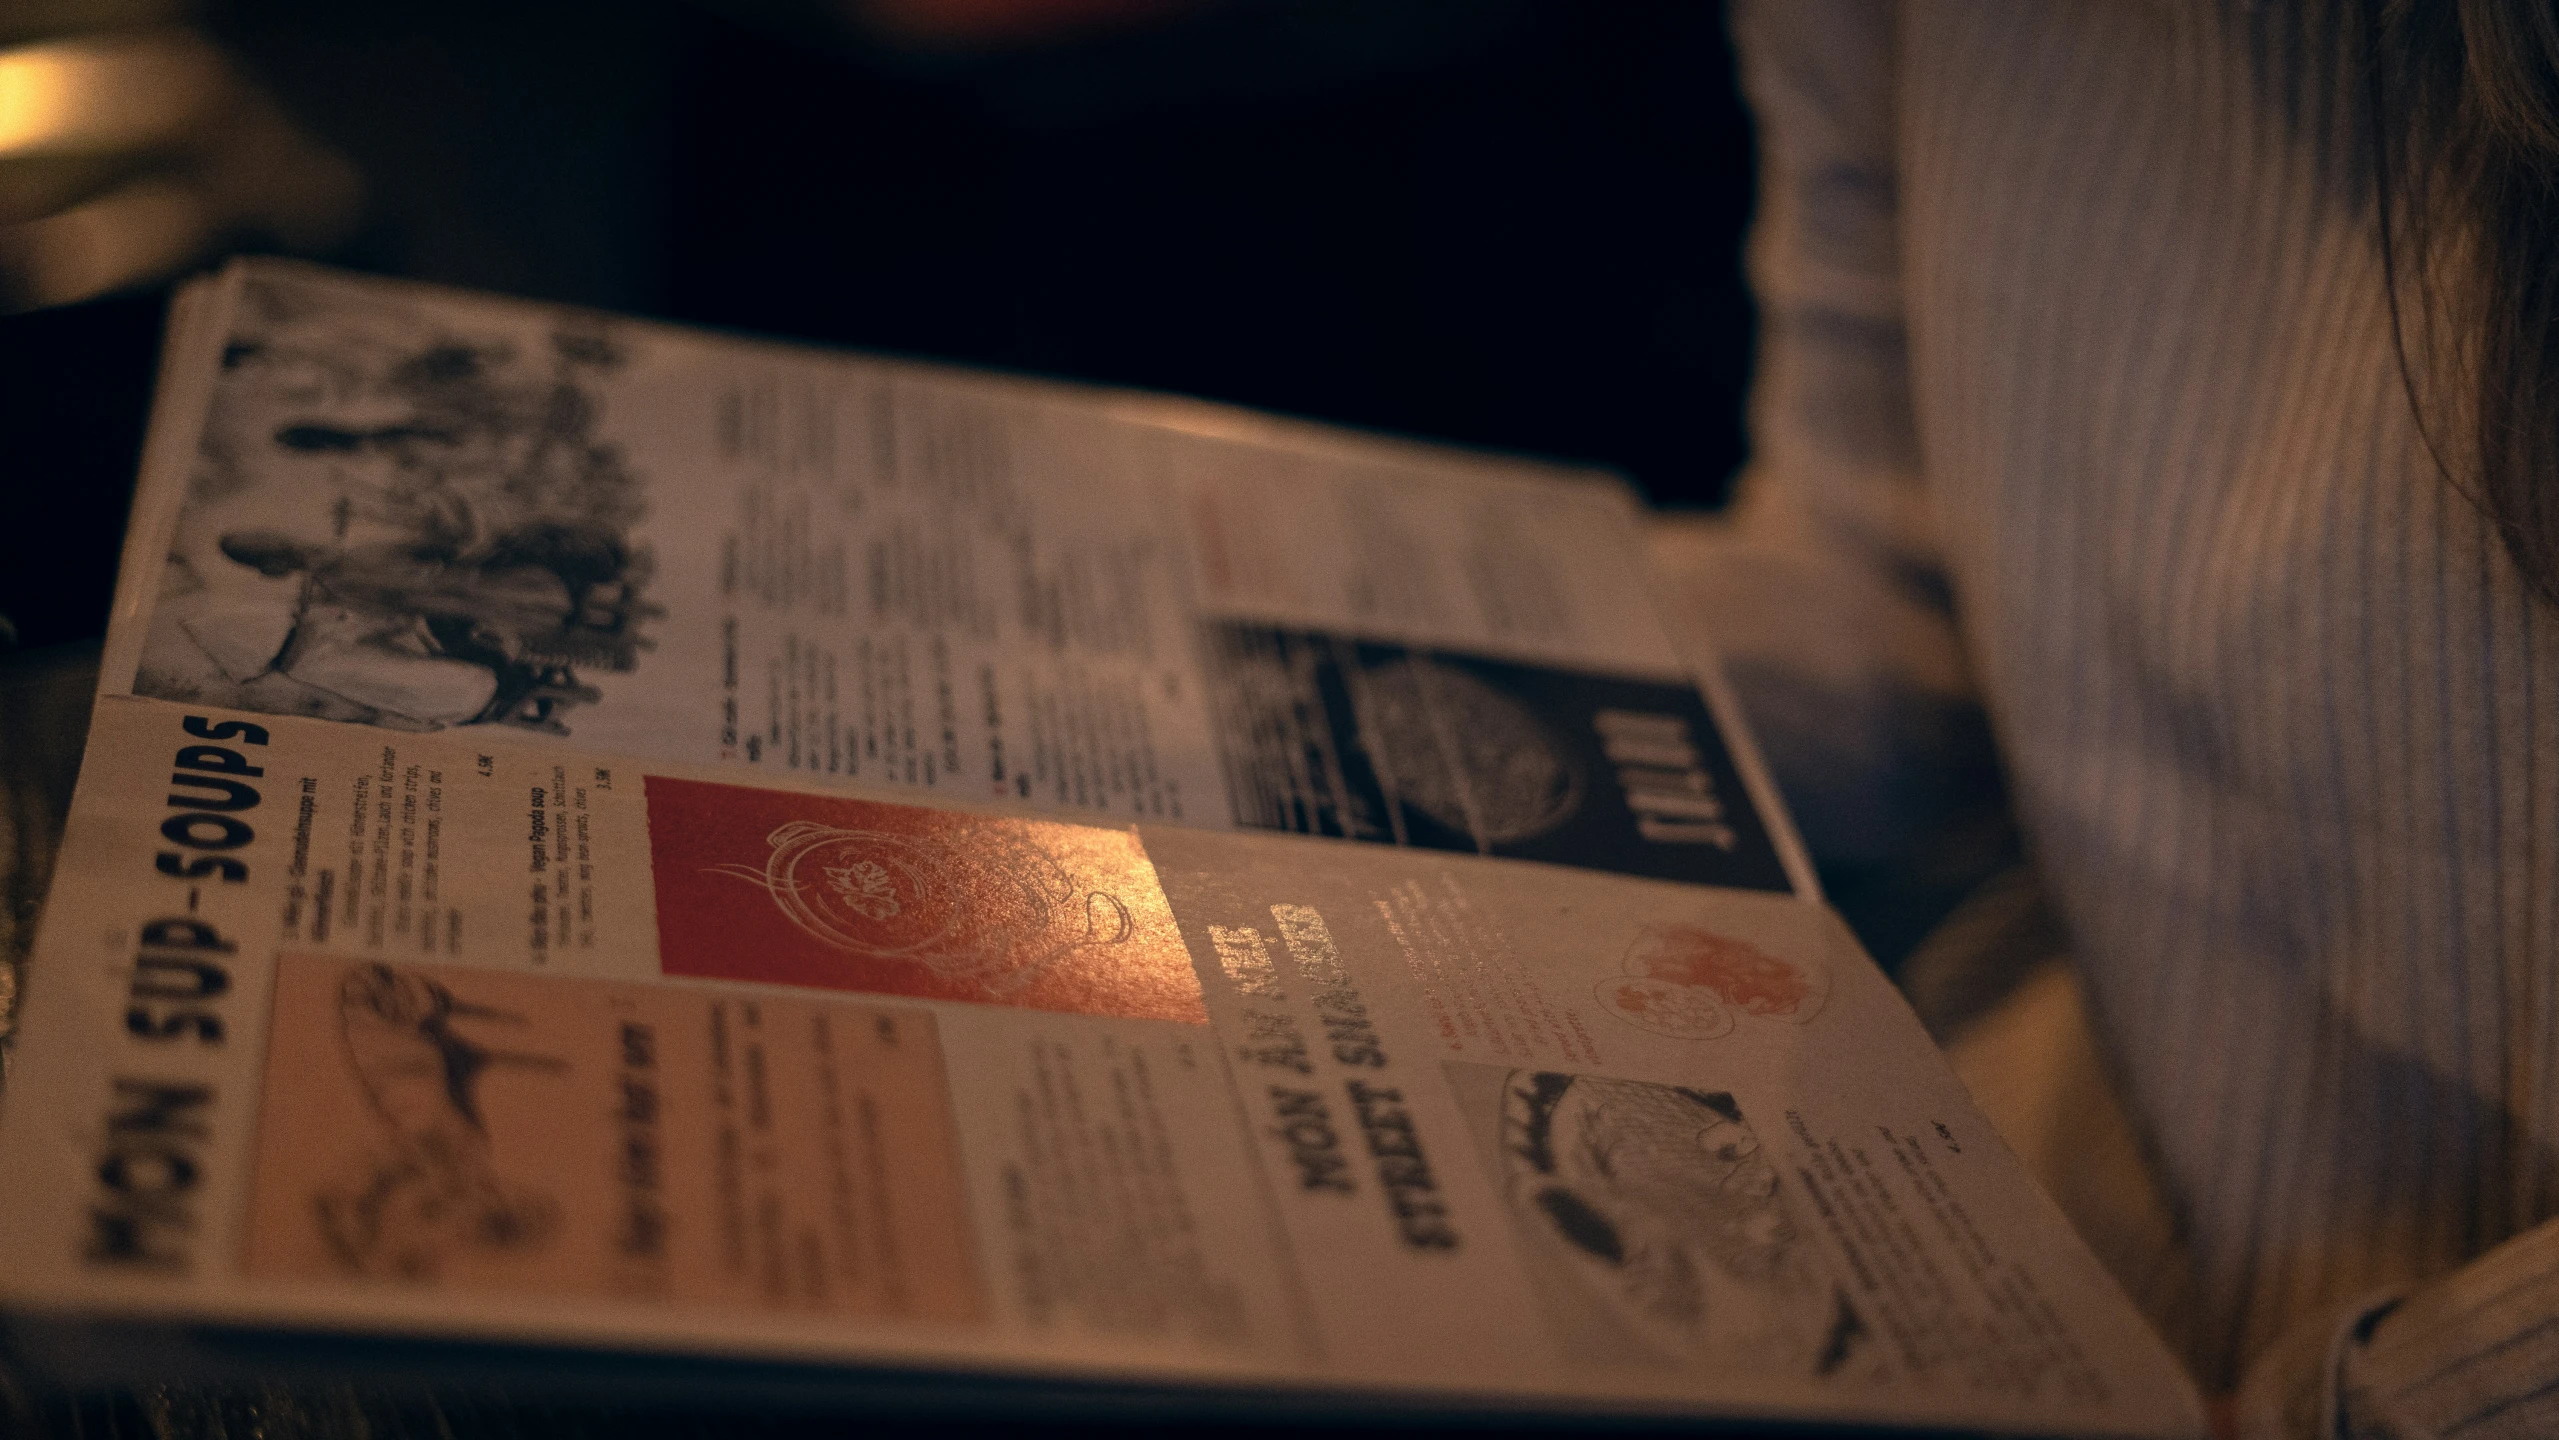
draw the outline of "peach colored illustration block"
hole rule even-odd
[[[957,1142],[935,1023],[928,1012],[828,999],[762,996],[288,955],[280,965],[245,1264],[252,1277],[952,1322],[977,1320],[983,1303],[963,1214]]]

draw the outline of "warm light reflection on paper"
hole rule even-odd
[[[1272,419],[1227,407],[1175,397],[1133,393],[1104,396],[1103,407],[1113,417],[1211,439],[1269,443],[1280,428]]]
[[[1155,873],[1134,830],[1009,818],[995,819],[840,797],[805,795],[654,776],[646,784],[661,964],[666,974],[987,1004],[1058,1013],[1206,1023],[1200,982]]]

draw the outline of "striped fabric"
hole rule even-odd
[[[2483,519],[2429,462],[2398,372],[2350,93],[2287,4],[1773,1],[1736,7],[1746,82],[1764,127],[1764,207],[1751,258],[1768,328],[1739,533],[1670,533],[1660,555],[1723,650],[1817,851],[1866,858],[1921,845],[1957,799],[1929,780],[1959,768],[1967,705],[1985,708],[2035,857],[2067,920],[2088,1017],[2172,1217],[2177,1274],[2133,1276],[2162,1329],[2217,1391],[2269,1352],[2291,1356],[2294,1430],[2349,1394],[2345,1419],[2383,1435],[2559,1436],[2559,1211],[2559,614],[2533,604]],[[2361,1299],[2408,1293],[2386,1317]]]

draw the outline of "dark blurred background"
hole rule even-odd
[[[9,236],[10,156],[0,134],[0,277],[21,310],[0,331],[0,606],[25,646],[99,631],[170,269],[231,249],[285,250],[388,273],[777,335],[1210,396],[1322,419],[1615,466],[1662,504],[1717,504],[1736,464],[1752,321],[1738,266],[1753,160],[1718,5],[1694,0],[581,0],[543,5],[312,0],[19,0],[0,41],[178,35],[212,53],[219,95],[183,141],[130,144],[83,180],[115,225],[75,233],[57,217],[19,231],[92,247],[76,265]],[[112,206],[156,168],[187,186],[228,186],[221,204],[196,206],[197,232],[113,258],[95,237],[140,229]]]

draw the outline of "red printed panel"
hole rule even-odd
[[[1206,1023],[1200,985],[1160,884],[1133,830],[958,814],[915,807],[651,776],[646,787],[662,970],[666,973],[1014,1006],[1038,1010]]]
[[[286,954],[279,967],[245,1259],[251,1277],[429,1291],[495,1293],[961,1324],[983,1319],[942,1049],[931,1013],[830,997],[753,995]]]

